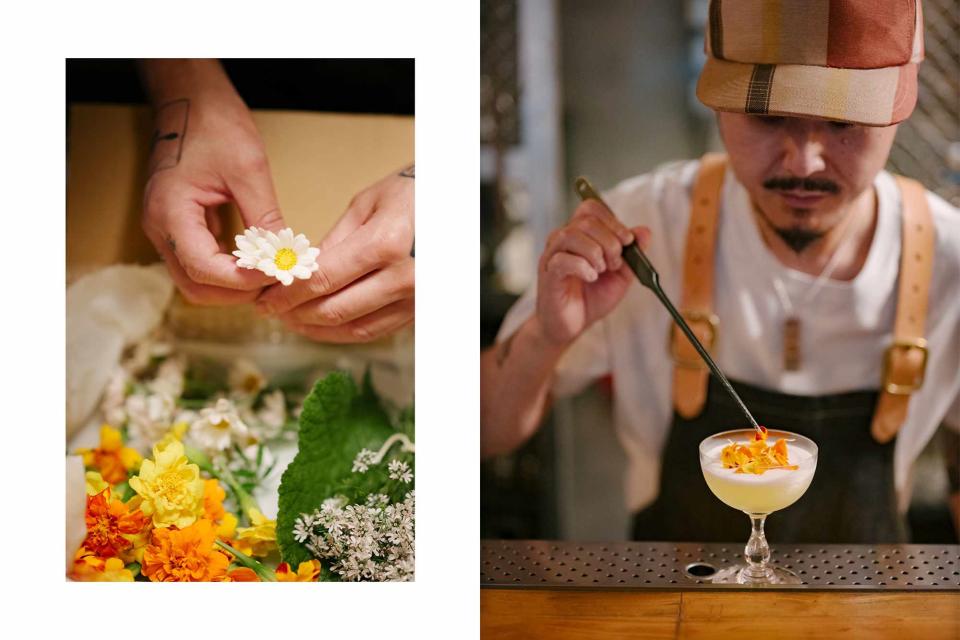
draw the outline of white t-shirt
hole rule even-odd
[[[784,267],[766,247],[752,216],[748,193],[728,168],[722,191],[715,264],[714,309],[721,321],[713,358],[730,379],[795,395],[821,395],[880,388],[882,354],[892,339],[901,243],[901,195],[891,174],[881,171],[874,183],[878,198],[878,222],[868,257],[860,273],[851,281],[827,280],[807,304],[798,304],[816,277]],[[651,292],[635,282],[616,309],[588,329],[561,358],[553,383],[553,394],[560,396],[576,393],[601,376],[612,373],[615,403],[613,410],[616,432],[629,457],[625,491],[628,509],[637,510],[650,503],[658,493],[659,461],[672,419],[673,363],[666,348],[670,316]],[[911,467],[942,421],[960,430],[960,211],[929,191],[927,195],[936,229],[935,254],[926,327],[929,355],[924,386],[913,394],[895,446],[894,469],[899,507],[904,512],[909,504]],[[627,226],[646,225],[653,231],[647,254],[659,273],[662,287],[673,302],[679,305],[684,247],[690,207],[689,197],[700,161],[668,163],[654,172],[626,180],[603,197]],[[786,314],[774,285],[774,275],[784,283],[802,327],[801,371],[783,371],[782,328]],[[519,300],[506,316],[497,341],[508,338],[535,310],[535,285]]]

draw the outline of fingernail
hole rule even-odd
[[[596,272],[591,272],[589,275],[589,282],[593,282],[597,280],[599,276]]]
[[[621,233],[621,242],[625,245],[629,245],[634,239],[633,233],[628,230],[623,230]]]

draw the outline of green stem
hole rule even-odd
[[[271,582],[276,582],[277,580],[275,572],[253,558],[244,554],[218,538],[216,544],[230,553],[235,556],[237,563],[254,571],[262,581]]]
[[[260,510],[258,503],[240,484],[227,468],[217,466],[200,450],[185,444],[184,446],[185,454],[190,462],[197,465],[200,469],[227,485],[236,498],[242,515],[249,518],[250,509]]]

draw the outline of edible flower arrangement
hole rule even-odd
[[[789,464],[787,444],[787,439],[783,438],[778,439],[771,447],[767,443],[768,430],[762,426],[760,432],[756,433],[750,443],[745,445],[732,442],[721,450],[721,461],[725,469],[734,469],[736,473],[748,473],[760,475],[771,469],[796,470],[798,466]]]
[[[359,386],[348,373],[331,372],[310,390],[272,386],[253,362],[235,361],[224,381],[213,380],[161,339],[153,338],[135,346],[118,368],[103,397],[99,445],[72,451],[82,457],[85,470],[86,534],[68,570],[68,578],[79,581],[285,581],[289,582],[414,580],[414,425],[412,408],[391,413],[376,394],[368,372]],[[266,517],[253,495],[280,472],[274,450],[295,445],[298,451],[281,476],[276,520]]]

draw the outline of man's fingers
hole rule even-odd
[[[241,291],[219,287],[199,284],[192,280],[184,270],[168,245],[163,241],[152,238],[151,239],[167,266],[172,279],[184,298],[193,304],[202,305],[234,305],[252,302],[259,294],[259,290]]]
[[[552,235],[548,250],[552,253],[564,252],[580,256],[586,259],[597,273],[605,271],[607,267],[603,247],[592,238],[579,229],[567,226],[558,230]]]
[[[598,279],[599,274],[584,257],[564,252],[559,252],[550,257],[545,267],[546,275],[559,283],[565,278],[574,277],[586,282],[594,282]]]
[[[618,237],[611,228],[595,216],[582,217],[571,224],[578,228],[602,249],[605,266],[611,270],[619,269],[622,262],[621,256],[623,245]]]
[[[611,229],[623,245],[629,244],[633,240],[632,233],[609,209],[597,200],[590,199],[582,202],[576,209],[574,216],[592,215],[596,217]]]
[[[283,313],[311,299],[331,294],[370,272],[403,259],[405,255],[398,247],[397,239],[388,234],[382,237],[374,225],[363,225],[341,242],[320,253],[317,259],[318,269],[309,280],[299,281],[288,287],[271,287],[263,293],[258,301],[258,308],[265,313]]]
[[[373,211],[374,201],[369,197],[362,193],[353,199],[348,207],[335,224],[319,243],[318,247],[323,251],[338,244],[355,231],[369,218]]]
[[[308,324],[324,326],[339,326],[366,315],[399,300],[412,298],[414,291],[414,260],[410,258],[370,274],[332,295],[309,301],[282,315],[281,320],[299,324]]]
[[[237,266],[235,258],[231,255],[221,252],[216,240],[207,227],[205,218],[201,210],[198,215],[172,212],[166,216],[167,222],[164,241],[190,279],[199,284],[245,291],[258,290],[273,280],[257,270],[244,269]]]
[[[287,227],[281,212],[268,166],[264,162],[262,166],[228,182],[231,193],[236,203],[246,228],[254,226],[276,232]]]
[[[292,330],[319,342],[340,343],[356,343],[369,342],[393,333],[410,324],[414,321],[414,300],[411,298],[392,303],[372,313],[337,327],[330,327],[293,323],[288,323],[288,327]]]

